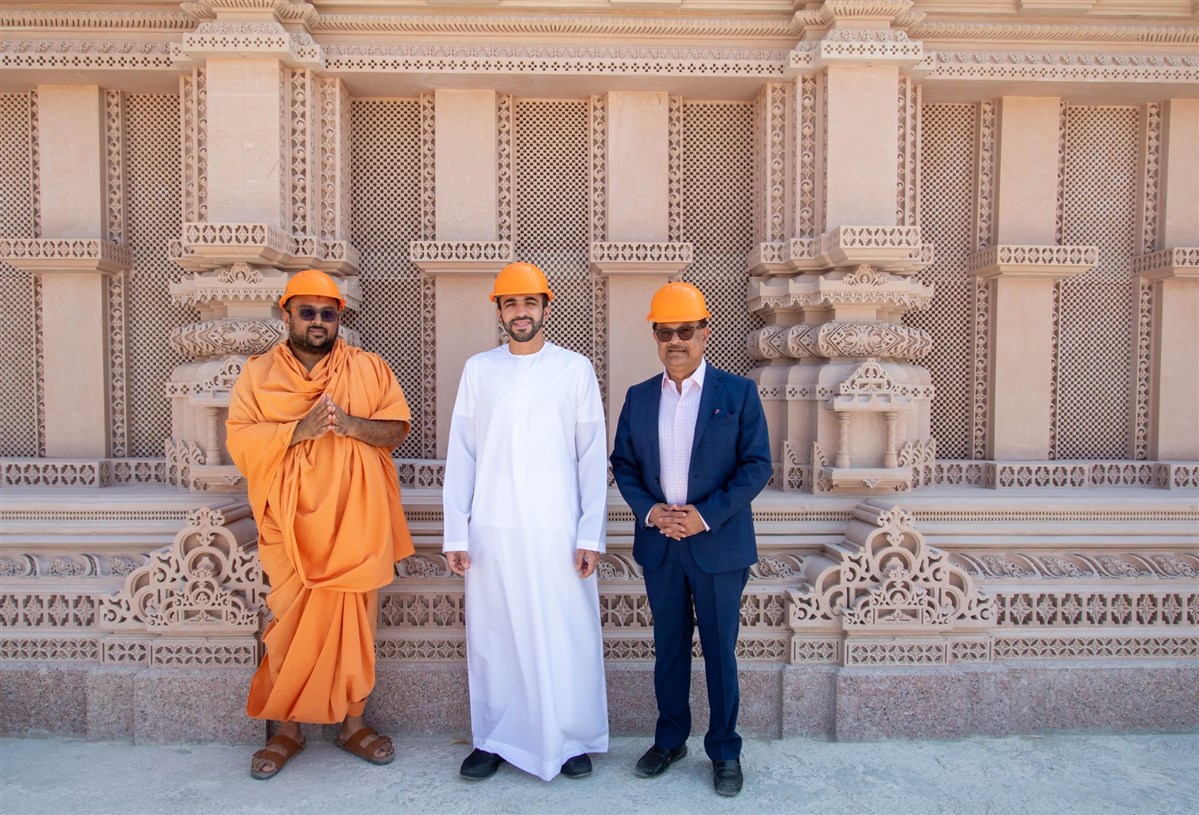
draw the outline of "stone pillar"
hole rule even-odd
[[[997,172],[992,245],[969,258],[970,271],[987,284],[991,307],[989,340],[990,400],[986,456],[995,461],[1044,461],[1050,457],[1053,378],[1054,302],[1056,282],[1090,269],[1098,259],[1095,247],[1055,246],[1058,183],[1060,99],[1005,97],[997,104]]]
[[[119,202],[110,210],[110,188],[121,183],[120,97],[95,86],[41,86],[37,90],[40,229],[37,238],[0,240],[0,257],[13,266],[39,274],[42,299],[45,455],[51,457],[104,458],[114,453],[114,424],[119,426],[122,438],[115,446],[122,449],[125,424],[124,382],[114,382],[114,373],[123,379],[123,277],[133,264],[129,249],[122,247],[124,226]]]
[[[896,23],[903,4],[879,3],[867,8],[829,2],[795,16],[806,32],[790,56],[792,83],[768,85],[757,99],[756,236],[760,242],[747,260],[750,270],[749,306],[767,325],[749,337],[750,354],[762,363],[751,374],[759,384],[770,424],[777,485],[784,489],[841,490],[860,492],[906,490],[930,482],[935,445],[930,435],[931,382],[928,370],[916,363],[932,350],[927,332],[901,324],[904,312],[928,306],[933,292],[911,276],[931,261],[931,247],[923,244],[916,221],[918,90],[909,74],[924,57],[921,43],[911,41]]]
[[[673,114],[680,103],[663,92],[611,92],[600,102],[605,110],[604,153],[606,188],[601,196],[607,207],[600,222],[606,225],[606,234],[597,236],[591,247],[591,271],[606,278],[609,302],[628,306],[607,313],[607,416],[610,442],[614,437],[618,417],[627,388],[662,369],[646,319],[652,294],[672,277],[678,276],[691,262],[691,245],[680,242],[681,224],[672,221],[671,197],[679,194],[673,188],[671,151],[672,141],[677,144]],[[714,315],[714,321],[718,326],[720,315]]]
[[[436,456],[445,458],[451,417],[463,366],[471,355],[495,347],[499,337],[495,305],[489,299],[496,273],[513,258],[512,236],[511,157],[512,99],[490,90],[440,90],[422,99],[422,132],[434,133],[422,156],[428,188],[422,205],[437,208],[422,219],[433,227],[410,247],[410,258],[421,272],[433,278],[435,327]]]
[[[1175,99],[1163,105],[1161,148],[1158,184],[1160,195],[1156,245],[1163,248],[1135,259],[1133,272],[1151,289],[1150,382],[1148,455],[1152,460],[1199,460],[1199,415],[1194,408],[1199,402],[1199,368],[1195,363],[1195,349],[1199,347],[1199,165],[1199,101]]]
[[[175,329],[169,339],[173,349],[192,360],[173,370],[166,389],[172,401],[172,434],[165,444],[169,479],[195,490],[242,489],[241,477],[224,452],[224,427],[230,391],[248,355],[263,353],[284,337],[277,301],[292,271],[319,267],[338,279],[350,311],[360,306],[356,250],[349,243],[349,94],[339,80],[320,76],[324,54],[304,28],[310,18],[272,0],[246,0],[235,5],[199,3],[210,16],[181,41],[175,63],[189,71],[180,78],[183,140],[183,220],[181,240],[171,247],[172,259],[190,273],[170,289],[172,300],[197,308],[201,320]],[[342,325],[340,335],[357,345],[357,333]]]

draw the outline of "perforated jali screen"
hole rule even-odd
[[[939,104],[923,106],[921,124],[921,207],[919,215],[923,239],[934,244],[934,263],[917,274],[917,280],[935,286],[935,295],[929,310],[905,314],[904,323],[927,330],[933,337],[933,351],[923,362],[930,370],[936,394],[932,403],[931,430],[940,458],[970,458],[971,411],[970,320],[970,289],[974,281],[966,274],[966,257],[972,252],[971,233],[974,202],[976,119],[975,106],[967,104]]]
[[[181,219],[179,101],[176,95],[129,95],[126,100],[127,209],[129,244],[134,256],[134,268],[128,288],[128,335],[130,414],[129,456],[163,456],[163,443],[171,434],[170,404],[164,390],[172,369],[188,360],[172,351],[167,339],[173,329],[198,320],[197,310],[173,305],[169,298],[169,282],[180,279],[183,271],[168,260],[168,243],[179,238]]]
[[[351,162],[351,242],[361,253],[360,279],[364,300],[360,311],[347,317],[346,325],[361,331],[363,347],[384,357],[400,382],[413,414],[412,433],[394,455],[405,458],[433,457],[429,446],[435,439],[426,439],[418,413],[423,407],[425,389],[434,387],[422,375],[422,355],[433,351],[422,347],[422,325],[433,316],[423,313],[420,274],[409,259],[409,241],[420,239],[420,103],[414,99],[364,99],[352,101]]]
[[[1131,260],[1137,249],[1136,222],[1139,110],[1131,107],[1069,107],[1066,114],[1065,179],[1062,198],[1064,244],[1096,244],[1099,248],[1099,266],[1059,285],[1058,328],[1058,379],[1054,457],[1059,459],[1090,458],[1120,459],[1130,457],[1130,388],[1132,380],[1133,348]]]
[[[752,208],[752,105],[748,103],[685,102],[683,108],[683,240],[694,243],[694,262],[683,275],[703,291],[713,317],[713,331],[706,358],[716,366],[744,375],[752,366],[746,347],[746,335],[763,325],[760,319],[746,310],[748,278],[745,259],[753,245]],[[613,308],[626,307],[630,304],[613,304]]]
[[[0,305],[5,313],[6,339],[0,346],[0,368],[6,388],[6,396],[0,403],[0,455],[19,456],[34,456],[38,454],[35,343],[34,281],[32,275],[0,262]],[[30,100],[28,94],[2,94],[0,98],[0,234],[11,237],[33,237],[33,212],[30,143]]]
[[[555,294],[552,311],[545,327],[548,340],[591,357],[593,353],[593,295],[588,263],[588,109],[586,101],[562,100],[523,100],[515,104],[514,145],[515,195],[515,258],[533,263],[544,270]]]

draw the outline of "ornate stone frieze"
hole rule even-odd
[[[967,272],[985,278],[1007,276],[1012,277],[1057,279],[1078,275],[1096,266],[1099,262],[1097,246],[1079,245],[995,245],[967,256]]]
[[[759,244],[750,254],[747,260],[751,275],[776,275],[829,270],[854,266],[867,266],[879,272],[908,276],[926,267],[933,262],[932,246],[921,242],[919,227],[847,227],[843,226],[814,238],[795,238],[785,243]]]
[[[474,271],[493,275],[496,268],[514,260],[514,247],[511,241],[410,241],[409,246],[409,259],[422,271],[428,273],[458,273]]]
[[[1199,80],[1199,57],[1188,55],[1132,54],[1122,53],[1056,53],[1023,51],[933,51],[926,59],[923,81],[972,80],[1010,81],[1014,80],[1155,83],[1193,83]]]
[[[0,41],[0,70],[110,70],[117,69],[147,71],[171,71],[175,70],[171,52],[174,43],[155,41],[110,41],[69,40],[59,41],[36,39],[23,40],[7,39]]]
[[[825,545],[821,554],[810,559],[809,584],[788,591],[788,615],[794,638],[807,643],[815,634],[826,640],[839,631],[844,638],[840,656],[845,664],[941,664],[951,661],[952,642],[985,643],[995,620],[995,601],[981,592],[968,572],[952,564],[945,553],[929,545],[916,527],[912,515],[898,507],[874,500],[856,505],[843,542]],[[977,646],[960,649],[962,658],[978,657]],[[792,658],[805,662],[805,654],[792,648]]]
[[[122,591],[99,602],[99,627],[106,631],[181,634],[257,632],[266,590],[260,567],[253,552],[243,547],[242,541],[257,541],[248,506],[227,515],[207,508],[195,511],[170,547],[152,554],[148,563],[128,576]]]
[[[622,272],[644,273],[651,272],[663,272],[669,274],[679,274],[693,263],[694,247],[690,242],[593,242],[589,249],[589,261],[591,270],[598,274],[618,274]]]
[[[311,26],[313,32],[398,32],[418,34],[497,34],[572,35],[700,37],[719,40],[757,38],[788,39],[797,36],[801,30],[791,19],[743,18],[700,18],[672,15],[633,17],[613,17],[593,15],[562,15],[540,14],[518,15],[409,14],[397,15],[321,13]]]
[[[951,561],[962,567],[973,576],[989,579],[1038,579],[1063,580],[1097,578],[1118,580],[1132,578],[1155,578],[1159,580],[1185,580],[1199,577],[1199,552],[1133,552],[1129,551],[1103,554],[1063,551],[1056,553],[997,551],[984,554],[975,552],[956,552],[951,555]]]
[[[1174,247],[1133,257],[1133,273],[1148,283],[1172,277],[1183,278],[1199,278],[1199,247]]]
[[[914,361],[925,357],[932,351],[932,338],[926,331],[906,325],[880,322],[851,322],[831,321],[818,324],[777,325],[767,326],[749,335],[748,344],[750,357],[756,359],[823,359],[871,357]]]
[[[996,636],[993,645],[995,659],[1071,659],[1088,658],[1111,659],[1134,658],[1193,658],[1199,655],[1199,637],[1184,635],[1081,636],[1066,636],[1049,634],[1038,636]]]
[[[30,239],[0,238],[0,259],[19,269],[37,272],[42,271],[68,272],[72,271],[114,274],[132,269],[133,257],[130,249],[108,241],[87,239],[64,239],[42,238]]]
[[[178,353],[191,358],[203,358],[219,356],[227,354],[254,355],[263,353],[285,338],[286,332],[281,319],[225,318],[186,325],[173,330],[169,339],[172,348]]]
[[[909,35],[926,43],[947,42],[986,42],[1020,44],[1033,42],[1042,43],[1093,43],[1190,44],[1199,43],[1199,31],[1194,26],[1176,25],[1071,24],[988,22],[946,22],[925,20],[906,28]]]
[[[874,305],[879,308],[903,311],[919,311],[929,308],[933,295],[933,289],[910,278],[888,277],[884,280],[871,266],[870,278],[856,277],[854,272],[844,275],[807,275],[791,277],[751,277],[748,305],[751,312],[796,310],[842,305]]]
[[[390,73],[521,74],[544,75],[618,75],[728,77],[757,78],[766,80],[783,78],[784,52],[758,50],[652,47],[615,48],[584,46],[513,46],[491,45],[458,46],[331,44],[324,47],[326,71],[338,73],[376,72]]]
[[[240,22],[217,20],[201,22],[195,31],[184,35],[181,42],[171,44],[170,55],[175,64],[187,66],[201,64],[209,57],[247,56],[275,58],[289,67],[319,69],[324,67],[322,49],[306,31],[290,32],[279,23],[274,21]]]

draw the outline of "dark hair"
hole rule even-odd
[[[502,298],[513,295],[501,295],[494,300],[497,308],[497,311],[502,310]],[[542,300],[542,306],[543,310],[547,306],[549,301],[548,296],[544,293],[539,293]]]

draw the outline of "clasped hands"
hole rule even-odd
[[[314,405],[312,409],[298,422],[291,440],[292,445],[308,440],[316,439],[328,432],[341,436],[352,435],[353,424],[359,420],[344,412],[328,394],[324,394]]]
[[[677,541],[706,530],[706,525],[696,508],[689,504],[685,505],[667,504],[659,503],[654,505],[648,516],[649,525],[658,528],[661,533]]]

